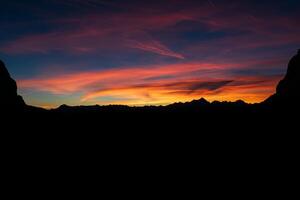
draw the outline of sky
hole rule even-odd
[[[300,0],[294,0],[97,0],[0,0],[0,59],[4,61],[13,78],[17,81],[19,94],[23,96],[27,104],[48,108],[53,108],[62,104],[75,105],[98,105],[121,104],[134,106],[151,105],[164,105],[176,102],[184,102],[203,97],[210,101],[235,101],[240,99],[250,103],[261,102],[273,93],[278,82],[285,74],[288,61],[300,47]]]

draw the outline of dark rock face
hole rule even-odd
[[[25,103],[22,97],[17,95],[17,85],[15,81],[11,78],[9,73],[5,66],[5,65],[0,59],[0,110],[11,110],[13,111],[22,109],[25,107]]]
[[[275,94],[266,100],[266,103],[275,105],[283,107],[292,106],[298,105],[300,101],[300,50],[298,50],[298,52],[290,61],[288,65],[288,69],[286,75],[283,80],[280,81],[278,85],[276,90],[276,94]]]

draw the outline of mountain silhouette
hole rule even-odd
[[[74,115],[72,114],[100,115],[104,113],[106,114],[127,113],[160,113],[164,112],[168,113],[179,112],[200,113],[204,115],[210,115],[214,116],[216,114],[237,114],[237,113],[246,115],[250,113],[264,112],[267,110],[275,110],[279,108],[283,109],[288,108],[295,108],[299,106],[300,94],[300,49],[298,52],[289,62],[287,72],[284,78],[279,83],[276,90],[276,93],[261,103],[255,104],[248,104],[241,100],[234,102],[223,102],[215,101],[211,103],[203,98],[184,103],[176,103],[165,106],[155,106],[133,107],[120,105],[102,106],[97,105],[93,106],[73,106],[63,105],[58,108],[54,109],[48,111],[44,109],[26,105],[22,97],[17,94],[17,86],[15,81],[11,77],[3,62],[0,60],[0,109],[6,111],[26,111],[30,113],[34,111],[38,113],[51,113],[57,115],[66,114]]]
[[[57,143],[71,151],[76,148],[85,149],[91,149],[90,152],[94,152],[94,148],[107,144],[105,152],[118,148],[118,153],[130,147],[134,147],[134,152],[144,152],[140,149],[152,151],[159,146],[171,152],[175,149],[188,150],[184,155],[188,155],[192,152],[198,154],[192,157],[197,160],[201,152],[208,155],[212,150],[216,148],[216,155],[231,147],[233,152],[242,152],[238,159],[245,156],[241,149],[245,149],[250,152],[259,151],[258,155],[263,155],[263,159],[269,156],[269,152],[279,147],[289,149],[294,146],[291,142],[296,141],[294,131],[298,128],[297,109],[299,94],[299,53],[294,56],[289,64],[286,76],[278,85],[276,93],[262,103],[248,104],[240,100],[233,102],[208,101],[203,98],[184,103],[176,103],[165,106],[154,106],[134,107],[117,105],[105,106],[73,106],[63,105],[55,109],[47,110],[26,105],[17,92],[16,82],[11,78],[4,64],[1,64],[1,82],[0,121],[1,127],[0,132],[9,137],[13,137],[13,142],[19,140],[18,146],[27,146],[17,153],[27,148],[30,143],[38,144],[43,148],[48,142],[47,150],[52,151],[57,147],[53,145]],[[261,150],[267,149],[268,154],[261,154]],[[34,148],[35,153],[41,148]],[[199,147],[205,147],[200,152]],[[12,133],[18,133],[17,137]],[[70,148],[70,144],[75,145]]]
[[[11,77],[3,61],[0,60],[0,110],[9,111],[15,111],[22,110],[24,109],[26,105],[22,97],[17,94],[17,85],[15,81]]]

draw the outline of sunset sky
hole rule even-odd
[[[25,0],[1,0],[0,15],[0,59],[4,61],[13,78],[17,81],[20,93],[28,104],[48,108],[56,107],[62,104],[76,105],[111,104],[142,105],[164,105],[180,101],[184,102],[203,97],[209,100],[232,101],[240,99],[250,103],[260,102],[273,93],[276,85],[285,73],[288,61],[300,47],[300,0],[294,0]]]

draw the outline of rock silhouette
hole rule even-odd
[[[17,94],[17,85],[15,81],[11,77],[8,71],[5,66],[4,61],[3,63],[0,59],[0,110],[8,111],[15,111],[19,110],[24,109],[25,105],[25,103],[22,97]]]
[[[289,61],[287,72],[284,78],[279,83],[276,89],[276,93],[266,100],[266,103],[271,104],[277,106],[286,107],[298,105],[300,101],[300,50],[299,48],[297,55],[296,55]]]

